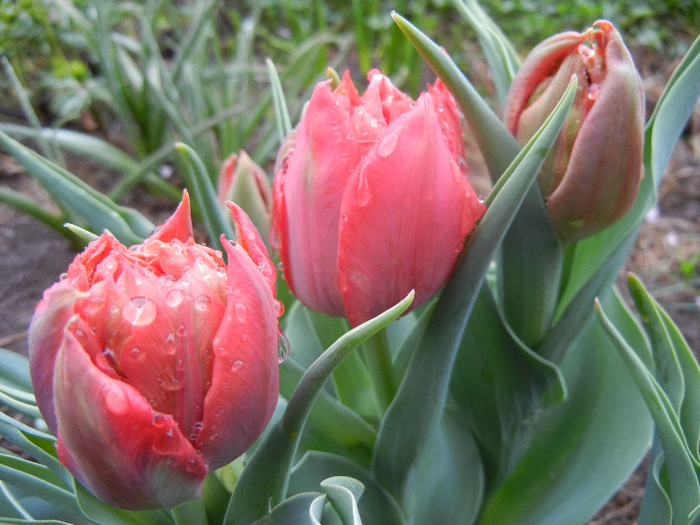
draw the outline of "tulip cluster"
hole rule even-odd
[[[283,149],[273,188],[273,240],[279,250],[287,283],[298,298],[310,308],[330,315],[347,317],[354,326],[375,316],[397,302],[413,288],[417,294],[412,307],[418,306],[437,292],[446,282],[469,234],[485,209],[467,180],[467,167],[458,111],[452,98],[442,84],[431,87],[415,101],[394,87],[388,78],[371,70],[367,90],[360,96],[348,74],[333,88],[330,80],[317,85],[299,124]]]
[[[644,98],[641,81],[632,59],[619,34],[610,22],[600,21],[583,33],[565,32],[548,38],[533,49],[514,78],[508,93],[505,111],[505,123],[521,144],[526,143],[552,111],[573,75],[578,79],[578,93],[565,125],[540,174],[539,182],[553,224],[562,241],[574,241],[598,232],[609,226],[629,210],[637,194],[642,175],[642,159],[644,124]]]
[[[194,242],[187,193],[174,215],[140,245],[128,249],[106,233],[95,240],[72,262],[65,277],[46,291],[32,319],[29,337],[30,366],[37,402],[49,428],[57,437],[59,458],[77,478],[104,501],[125,508],[168,508],[200,496],[204,478],[209,471],[223,466],[242,454],[264,430],[276,405],[278,394],[278,305],[274,293],[275,273],[261,240],[246,215],[231,205],[239,239],[237,244],[222,239],[228,260],[225,264],[222,253]]]

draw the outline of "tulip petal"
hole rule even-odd
[[[228,258],[228,301],[223,320],[214,340],[212,349],[214,357],[211,384],[205,400],[202,427],[196,446],[211,469],[215,469],[227,464],[245,451],[261,433],[269,421],[276,405],[279,389],[278,362],[278,331],[275,300],[266,282],[261,279],[257,266],[240,246],[223,241]]]
[[[86,294],[75,289],[66,279],[58,282],[44,292],[44,296],[37,306],[31,321],[28,336],[28,346],[31,378],[37,404],[50,430],[55,434],[57,430],[57,425],[54,407],[53,394],[53,378],[56,355],[60,347],[64,328],[69,319],[73,316],[75,302]]]
[[[631,57],[619,34],[609,22],[598,22],[604,31],[605,47],[605,75],[596,98],[577,135],[572,149],[567,171],[558,187],[547,197],[547,207],[560,238],[575,240],[598,232],[607,227],[629,210],[636,197],[643,173],[643,160],[644,96],[640,80]]]
[[[190,203],[189,195],[187,190],[183,190],[183,197],[181,202],[172,216],[161,226],[156,229],[147,240],[159,240],[165,242],[169,242],[176,239],[185,242],[194,236],[192,225]]]
[[[107,503],[129,509],[156,508],[168,508],[201,496],[201,489],[207,468],[188,440],[181,433],[173,418],[153,411],[144,398],[130,385],[106,375],[95,366],[73,333],[74,321],[68,323],[56,360],[54,391],[58,429],[58,445],[59,457],[80,481]]]
[[[249,256],[270,286],[271,293],[275,296],[276,290],[275,286],[276,278],[276,272],[261,236],[245,211],[233,202],[227,202],[234,224],[237,241]],[[225,239],[221,238],[222,245],[226,245]]]
[[[347,317],[354,326],[373,317],[399,301],[413,288],[416,292],[415,305],[421,304],[437,291],[446,281],[463,246],[465,238],[484,209],[460,168],[441,129],[441,124],[432,96],[425,92],[417,102],[415,108],[395,121],[387,128],[374,149],[367,155],[354,171],[343,198],[340,229],[338,285],[342,294]]]
[[[275,177],[273,207],[273,224],[287,283],[296,295],[310,308],[334,315],[343,315],[344,309],[337,287],[337,262],[339,211],[346,180],[344,174],[350,174],[360,159],[360,149],[354,137],[355,131],[349,115],[350,105],[342,103],[329,88],[328,81],[317,85],[296,132],[294,142]]]

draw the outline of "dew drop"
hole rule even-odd
[[[178,326],[178,335],[183,336],[186,332],[186,326],[183,324],[182,324]]]
[[[180,305],[183,299],[184,294],[181,290],[177,289],[172,289],[167,295],[165,301],[167,306],[174,308]]]
[[[196,298],[194,302],[195,308],[196,308],[201,311],[207,310],[209,308],[211,301],[209,297],[205,295],[201,295]]]
[[[174,355],[176,351],[175,337],[174,333],[170,332],[166,337],[164,341],[163,349],[163,353],[167,355]]]
[[[134,326],[142,326],[147,325],[153,322],[156,316],[156,306],[154,302],[144,297],[135,297],[125,304],[122,313],[125,320]]]
[[[290,345],[289,341],[285,335],[280,330],[279,335],[279,343],[278,358],[278,362],[281,363],[285,361],[289,355],[290,351]]]
[[[397,146],[400,133],[400,129],[396,129],[391,132],[383,137],[378,144],[376,148],[376,152],[379,157],[387,157],[393,153]]]
[[[231,369],[233,371],[240,371],[244,364],[245,363],[241,360],[237,360],[233,362]]]
[[[587,96],[588,99],[594,101],[596,100],[599,94],[601,88],[600,84],[591,84],[589,87],[588,91]]]
[[[130,351],[130,355],[135,359],[141,359],[145,356],[139,347],[133,347]]]
[[[358,175],[358,179],[356,193],[357,203],[359,206],[363,206],[367,204],[371,197],[371,191],[367,179],[365,172],[361,169]]]
[[[242,303],[235,303],[234,310],[236,318],[239,322],[246,322],[248,318],[248,313],[246,305]]]

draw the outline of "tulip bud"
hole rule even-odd
[[[416,307],[436,293],[449,277],[467,236],[485,209],[468,182],[459,115],[454,101],[442,84],[431,87],[415,101],[394,87],[388,79],[374,70],[369,73],[369,86],[361,97],[346,72],[334,89],[328,80],[317,85],[298,126],[285,145],[273,185],[273,242],[279,249],[287,283],[298,298],[310,308],[330,315],[346,316],[354,326],[370,319],[399,301],[413,288],[417,294],[412,307]]]
[[[548,116],[562,95],[572,75],[578,79],[578,93],[563,128],[540,173],[539,182],[551,220],[562,241],[574,241],[598,232],[609,226],[630,209],[637,194],[642,175],[644,116],[644,98],[641,81],[630,55],[618,33],[610,22],[598,21],[584,33],[566,32],[551,37],[534,48],[514,78],[507,97],[505,112],[505,124],[521,144],[526,143]]]
[[[232,206],[240,243],[222,240],[229,262],[225,263],[221,252],[194,243],[187,192],[174,215],[142,243],[128,250],[107,232],[95,240],[73,261],[63,278],[46,291],[33,316],[29,334],[30,370],[39,408],[50,430],[56,435],[59,458],[80,482],[107,503],[129,509],[168,508],[200,496],[205,474],[232,461],[249,447],[265,428],[274,410],[278,395],[278,305],[274,295],[275,273],[261,239],[244,213]]]
[[[271,214],[271,186],[267,176],[263,169],[252,160],[245,151],[241,150],[238,155],[232,154],[223,164],[220,173],[218,183],[218,198],[222,204],[226,201],[233,201],[244,210],[264,239],[269,237]]]

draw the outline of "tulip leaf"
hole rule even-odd
[[[315,401],[322,389],[325,382],[337,366],[349,353],[400,315],[409,307],[415,294],[412,290],[405,299],[376,317],[360,325],[342,336],[330,347],[307,369],[290,398],[282,418],[269,429],[267,434],[252,456],[237,485],[229,505],[225,521],[228,524],[246,524],[264,515],[269,507],[283,500],[287,490],[291,467],[299,443],[300,437]]]
[[[179,190],[149,169],[171,153],[174,147],[167,144],[140,162],[110,143],[95,136],[66,129],[60,129],[42,128],[38,130],[27,126],[9,123],[0,123],[0,130],[13,137],[28,138],[39,140],[43,137],[52,140],[65,149],[83,156],[94,159],[108,167],[126,175],[109,195],[113,200],[119,200],[131,186],[143,179],[160,192],[176,200],[182,198]],[[148,235],[152,228],[147,229],[148,224],[138,225],[138,221],[133,221],[132,227],[137,234],[143,237]]]
[[[491,261],[529,188],[534,181],[548,151],[558,134],[574,98],[576,82],[572,81],[555,109],[501,177],[486,200],[488,208],[470,242],[463,259],[459,262],[438,301],[419,345],[420,349],[413,354],[400,387],[382,422],[375,448],[374,469],[379,480],[401,501],[414,463],[429,436],[429,432],[435,427],[442,414],[454,363],[464,329]],[[422,348],[430,348],[431,352],[422,352]]]
[[[28,426],[1,412],[0,413],[0,436],[20,449],[43,465],[47,467],[63,481],[69,487],[72,482],[72,477],[57,459],[55,449],[55,437]]]
[[[319,493],[301,493],[286,499],[274,508],[269,515],[253,522],[253,525],[275,525],[279,524],[292,523],[296,525],[313,525],[310,512],[310,507],[317,498],[323,496]]]
[[[286,137],[292,130],[292,125],[280,80],[273,62],[268,58],[266,62],[268,73],[270,79],[274,110],[275,110],[276,121],[279,143],[283,144]]]
[[[76,481],[75,485],[76,497],[82,513],[91,520],[96,523],[103,523],[113,525],[141,525],[145,523],[156,525],[172,525],[172,521],[165,510],[160,510],[130,511],[110,506],[104,503],[87,490]]]
[[[676,143],[700,95],[700,37],[697,37],[670,78],[647,124],[645,156],[645,167],[652,173],[655,185],[659,185],[666,165]]]
[[[599,322],[588,323],[573,343],[561,362],[560,369],[566,382],[568,394],[565,400],[552,406],[538,418],[528,449],[506,478],[488,498],[477,524],[482,525],[539,525],[584,524],[615,493],[642,459],[650,443],[652,423],[635,383],[627,372],[625,363],[615,350]],[[627,339],[642,347],[646,344],[641,330],[618,297],[611,294],[602,301],[614,324]]]
[[[0,515],[3,519],[19,511],[20,514],[28,514],[32,519],[51,518],[61,518],[77,524],[82,523],[93,523],[84,518],[81,514],[72,491],[50,470],[44,466],[12,455],[0,454],[0,478],[3,484],[2,494],[14,508],[15,512],[11,512],[0,502]]]
[[[295,466],[290,477],[290,493],[303,493],[313,491],[324,479],[340,475],[355,479],[363,484],[364,490],[358,504],[359,511],[365,525],[403,525],[405,521],[403,514],[397,503],[391,496],[374,478],[370,472],[344,456],[317,451],[310,451],[305,454]]]
[[[459,69],[446,52],[417,28],[400,15],[392,13],[394,21],[452,94],[463,112],[474,134],[487,166],[492,181],[496,181],[511,163],[521,149],[512,135]]]
[[[223,207],[219,202],[213,185],[207,173],[206,167],[197,153],[189,145],[182,143],[177,143],[175,147],[185,165],[183,172],[188,187],[191,191],[193,199],[203,214],[205,223],[211,240],[216,246],[221,247],[219,238],[222,233],[229,239],[234,239],[235,235],[230,222],[226,217]]]
[[[458,11],[468,22],[476,33],[489,67],[500,103],[504,106],[508,89],[515,74],[520,66],[520,60],[511,43],[492,19],[486,13],[476,0],[454,0],[453,3]]]
[[[670,501],[673,524],[687,523],[688,518],[700,504],[700,486],[698,482],[698,473],[700,466],[698,460],[697,441],[694,445],[695,449],[691,450],[672,399],[668,395],[653,373],[644,363],[606,315],[602,307],[598,304],[597,309],[598,316],[608,334],[623,358],[643,397],[654,421],[659,444],[663,452],[663,460],[665,464],[665,472],[662,486]],[[654,352],[674,352],[670,340],[662,341],[666,326],[656,310],[651,317],[645,318],[651,313],[648,308],[657,309],[652,299],[637,287],[635,299],[642,312],[648,331],[651,335]],[[669,381],[669,387],[674,379],[664,375],[667,371],[667,366],[662,366],[658,371],[663,379]],[[700,380],[696,364],[693,378],[696,383]],[[656,362],[669,360],[660,355]],[[690,401],[697,405],[697,399]],[[657,453],[656,462],[661,457]]]
[[[63,168],[52,163],[0,131],[0,145],[29,171],[29,173],[49,191],[70,222],[76,222],[76,217],[82,217],[92,227],[99,231],[108,230],[123,243],[128,245],[140,243],[144,239],[132,230],[130,223],[135,221],[142,226],[148,220],[135,211],[119,206],[75,176]],[[138,215],[142,218],[137,220]]]
[[[539,419],[552,406],[566,398],[566,386],[561,369],[516,341],[505,325],[491,289],[483,285],[464,333],[451,380],[448,405],[455,407],[468,430],[478,444],[485,473],[485,494],[491,494],[512,471],[530,445],[533,432]]]

